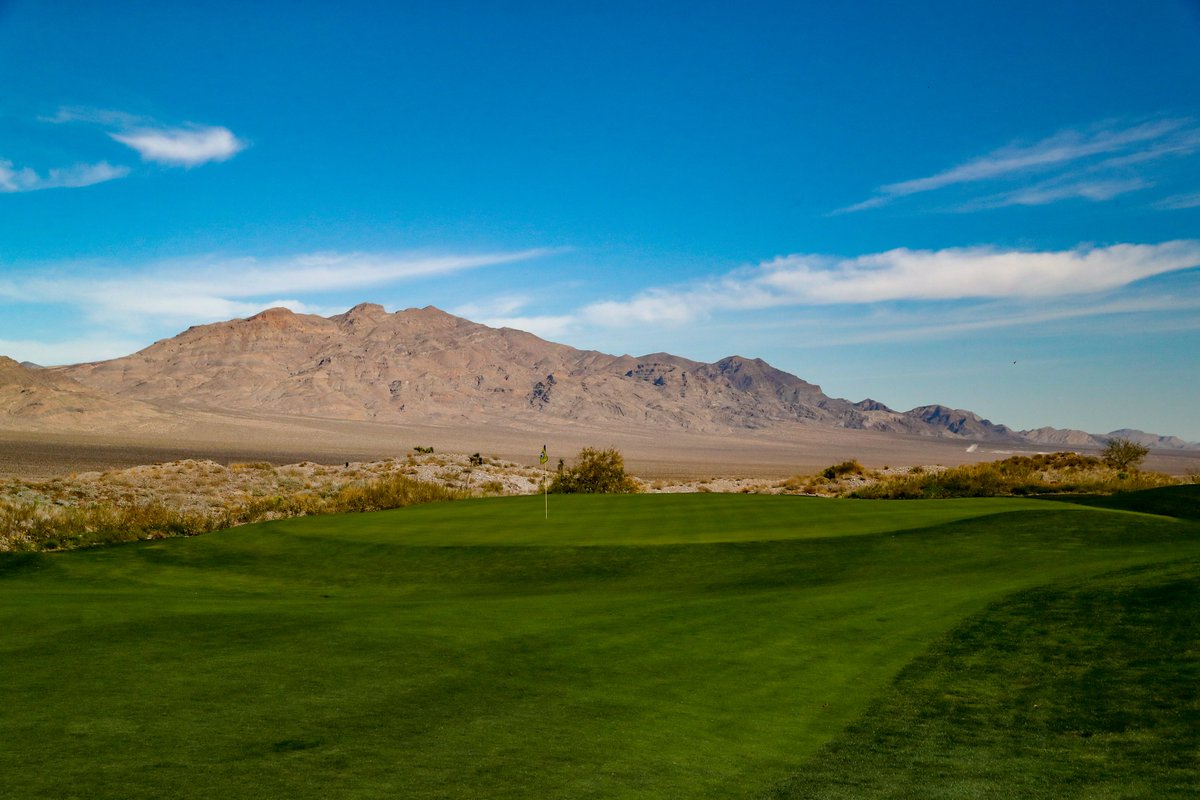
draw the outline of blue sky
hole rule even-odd
[[[124,355],[190,325],[245,315],[274,304],[327,315],[370,300],[391,310],[431,304],[482,322],[525,328],[555,341],[614,353],[667,351],[708,361],[732,354],[758,356],[852,401],[869,396],[901,409],[940,401],[1016,427],[1139,428],[1200,439],[1200,2],[920,3],[166,3],[0,2],[0,352],[26,361],[65,363]]]

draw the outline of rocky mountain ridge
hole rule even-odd
[[[106,425],[134,428],[170,424],[170,415],[149,404],[117,397],[108,392],[84,386],[66,375],[34,365],[30,366],[0,355],[0,418],[21,419],[28,427],[49,430],[66,429],[87,430]]]
[[[250,317],[194,327],[124,358],[50,369],[20,369],[26,374],[91,391],[101,407],[105,398],[132,408],[162,413],[182,410],[247,411],[401,424],[452,424],[457,421],[487,422],[525,430],[582,424],[721,434],[794,425],[869,431],[956,440],[1042,446],[1102,446],[1105,437],[1072,430],[1015,431],[970,412],[933,404],[902,412],[870,399],[855,403],[826,395],[820,387],[753,357],[731,356],[709,364],[661,352],[637,357],[580,350],[510,328],[492,328],[428,307],[389,313],[379,305],[366,303],[329,318],[272,308]],[[1190,446],[1177,438],[1127,431],[1116,433],[1174,450]]]

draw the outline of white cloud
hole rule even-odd
[[[73,107],[62,107],[52,116],[45,116],[38,118],[44,122],[58,124],[79,122],[104,126],[128,129],[145,122],[145,118],[122,111],[78,106]]]
[[[705,282],[673,288],[651,288],[626,301],[607,301],[590,305],[581,310],[583,320],[606,327],[637,324],[686,325],[716,312],[841,304],[868,304],[897,301],[943,301],[993,299],[1030,299],[1077,296],[1113,290],[1148,277],[1200,266],[1200,240],[1184,240],[1154,245],[1119,244],[1106,247],[1081,246],[1071,250],[1044,252],[1000,249],[991,247],[955,248],[934,251],[902,249],[850,258],[815,255],[791,255]]]
[[[1108,200],[1125,193],[1151,188],[1155,184],[1140,178],[1132,178],[1123,180],[1084,180],[1068,182],[1050,181],[984,198],[966,204],[958,210],[966,211],[1015,205],[1037,206],[1068,199],[1084,199],[1096,202]]]
[[[105,128],[109,137],[137,151],[143,160],[173,166],[192,167],[211,162],[228,160],[247,147],[248,143],[223,126],[193,124],[175,125],[164,124],[154,119],[117,110],[82,107],[63,107],[52,117],[41,117],[42,121],[56,124],[79,123]]]
[[[932,324],[926,315],[888,315],[867,326],[856,320],[851,329],[840,332],[835,343],[845,345],[943,338],[995,329],[1037,326],[1043,329],[1051,323],[1060,323],[1093,318],[1136,314],[1147,315],[1161,315],[1200,310],[1200,303],[1167,296],[1153,296],[1141,298],[1120,299],[1103,302],[1082,302],[1021,308],[1006,304],[997,306],[965,308],[950,314],[941,315]]]
[[[1190,208],[1200,207],[1200,192],[1174,195],[1163,199],[1156,204],[1158,208],[1170,210],[1180,210]]]
[[[541,337],[551,339],[565,336],[578,327],[579,319],[573,315],[544,315],[519,313],[536,302],[528,295],[505,294],[460,305],[451,310],[454,314],[494,328],[511,328],[529,332]]]
[[[51,342],[17,339],[0,339],[0,355],[5,355],[19,362],[27,361],[43,366],[53,366],[103,360],[125,356],[145,346],[145,343],[134,339],[112,338],[100,336],[87,337]]]
[[[1200,149],[1200,131],[1188,119],[1165,119],[1120,127],[1100,126],[1085,130],[1065,130],[1029,145],[1017,144],[1002,148],[933,175],[884,185],[877,189],[874,196],[833,213],[849,213],[880,207],[901,198],[956,186],[1019,179],[1032,175],[1054,173],[1060,182],[1069,177],[1068,172],[1082,166],[1096,177],[1075,184],[1077,191],[1043,192],[1035,205],[1078,196],[1100,202],[1130,189],[1114,190],[1142,179],[1138,176],[1108,174],[1169,156],[1188,156]],[[994,203],[974,207],[994,207]]]
[[[196,126],[181,128],[163,128],[159,129],[139,128],[126,132],[109,134],[111,138],[136,150],[144,160],[175,166],[191,167],[210,162],[228,160],[246,147],[246,143],[238,138],[227,128],[216,126]]]
[[[466,303],[455,308],[452,313],[473,320],[479,320],[483,318],[492,318],[507,317],[515,315],[530,304],[531,300],[528,296],[520,295],[502,295],[485,300]]]
[[[524,316],[483,318],[477,319],[470,317],[474,321],[496,328],[508,327],[532,333],[540,337],[550,339],[563,336],[575,327],[577,320],[573,315],[543,315],[541,316]]]
[[[0,160],[0,192],[9,193],[32,191],[56,188],[78,188],[97,184],[123,177],[129,173],[129,169],[122,166],[113,166],[104,161],[94,164],[79,164],[63,168],[52,168],[43,177],[31,168],[15,168],[12,162],[7,160]]]
[[[198,258],[162,263],[134,271],[97,275],[94,270],[74,270],[52,274],[11,275],[0,286],[0,296],[27,303],[65,304],[75,306],[86,319],[124,330],[143,330],[158,324],[196,324],[249,315],[278,304],[300,312],[323,312],[329,310],[297,297],[375,287],[407,280],[451,275],[468,270],[535,258],[552,251],[535,250],[467,255],[348,253],[320,253],[273,259],[240,258],[236,259]]]
[[[1125,180],[1108,180],[1082,181],[1058,185],[1042,185],[1031,187],[1012,193],[1010,197],[1011,204],[1030,205],[1042,205],[1065,199],[1081,198],[1093,201],[1105,201],[1122,194],[1152,187],[1152,183],[1139,177]]]

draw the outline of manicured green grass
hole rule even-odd
[[[1065,502],[1098,507],[1164,515],[1187,519],[1200,519],[1200,484],[1186,484],[1106,496],[1064,496],[1051,498]]]
[[[1200,557],[1198,525],[1173,519],[1026,500],[978,500],[907,503],[716,495],[551,496],[551,519],[542,520],[542,497],[470,501],[373,514],[287,520],[188,539],[142,542],[89,551],[0,557],[0,770],[6,797],[115,798],[754,797],[779,786],[885,697],[904,667],[1006,595],[1125,569]]]
[[[1195,798],[1200,790],[1200,671],[1200,560],[1124,570],[1079,584],[1020,592],[968,621],[911,664],[866,715],[800,767],[796,775],[769,794],[772,798],[838,799],[1019,797],[1024,798]]]
[[[438,505],[405,509],[398,513],[351,517],[351,525],[342,525],[322,516],[293,521],[287,530],[294,535],[327,537],[332,529],[356,539],[415,545],[627,545],[636,546],[819,538],[900,531],[999,513],[1047,509],[1042,501],[1013,498],[950,499],[915,503],[862,503],[807,497],[731,495],[662,494],[615,497],[611,495],[550,495],[548,519],[541,496],[516,497],[483,502],[455,504],[452,509]]]

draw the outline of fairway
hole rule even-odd
[[[700,495],[552,496],[546,521],[541,496],[464,501],[372,514],[306,518],[254,525],[195,538],[145,542],[86,551],[0,556],[0,770],[5,798],[688,798],[848,796],[999,796],[1007,777],[991,767],[955,779],[961,791],[926,792],[947,770],[932,755],[953,733],[932,734],[905,763],[930,762],[927,775],[863,754],[880,749],[881,719],[907,719],[916,690],[934,696],[959,679],[975,650],[990,660],[983,676],[1011,672],[1036,683],[1039,671],[1005,657],[1042,607],[1083,608],[1061,630],[1078,632],[1093,622],[1116,642],[1100,597],[1138,609],[1160,584],[1193,615],[1200,575],[1200,523],[1147,513],[1179,503],[1125,503],[1129,510],[1020,499],[929,501],[836,501],[792,496]],[[1069,790],[1046,796],[1173,796],[1169,779],[1152,794],[1132,792],[1125,772],[1070,770]],[[1197,753],[1200,713],[1170,728],[1168,748]],[[850,773],[868,763],[877,783],[833,791]],[[1026,753],[1019,761],[1031,787],[1050,762]],[[1089,765],[1099,756],[1083,745],[1052,756]],[[1191,675],[1199,659],[1195,645],[1172,651]],[[1137,729],[1137,698],[1121,700],[1133,715],[1124,728]],[[1006,739],[985,753],[1015,758]],[[1155,741],[1139,741],[1153,759]]]

